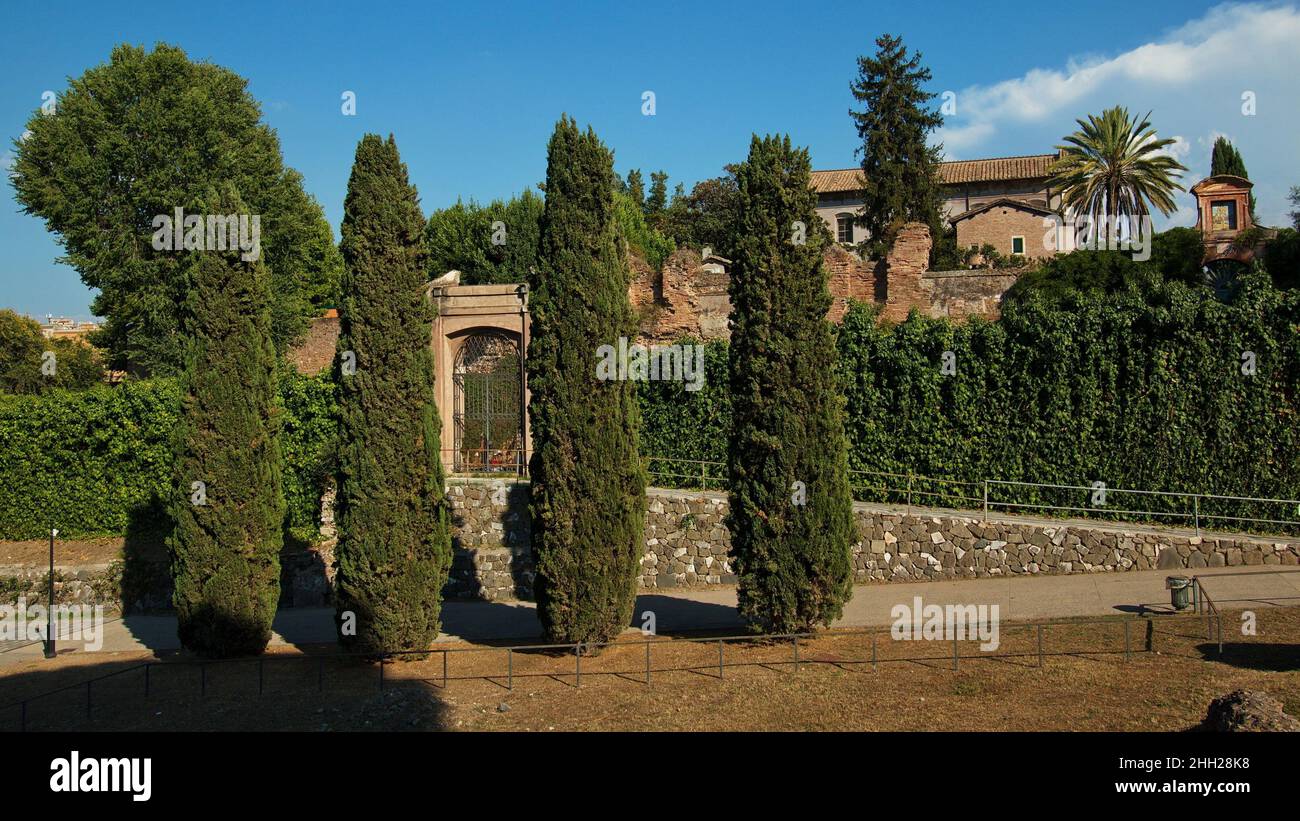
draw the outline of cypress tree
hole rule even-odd
[[[630,275],[621,238],[616,233],[611,185],[612,155],[589,128],[584,134],[566,115],[557,125],[550,142],[538,270],[530,275],[531,338],[527,360],[534,453],[530,459],[532,537],[537,573],[535,588],[539,616],[550,642],[597,642],[611,639],[629,624],[635,600],[635,581],[643,546],[645,473],[638,450],[639,420],[634,386],[626,380],[596,378],[600,345],[619,345],[619,337],[634,337],[635,326],[627,295]]]
[[[180,318],[185,340],[181,414],[175,435],[175,494],[170,507],[175,527],[169,538],[179,635],[182,645],[204,656],[226,657],[262,652],[268,641],[279,594],[279,557],[285,508],[282,494],[275,350],[270,328],[270,276],[261,260],[245,261],[238,248],[228,251],[210,250],[191,251],[184,261],[189,288]],[[198,212],[207,215],[248,214],[234,186],[228,185],[218,194],[210,192]]]
[[[809,229],[818,223],[807,150],[792,148],[788,137],[753,137],[748,160],[738,169],[740,238],[730,287],[732,334],[729,350],[729,370],[733,417],[727,452],[730,487],[729,527],[738,582],[738,607],[743,618],[758,632],[804,631],[838,618],[851,592],[852,513],[843,422],[843,404],[835,380],[836,349],[832,328],[825,317],[832,301],[821,259],[826,235]]]
[[[900,38],[884,35],[876,40],[877,52],[874,57],[858,57],[859,76],[850,86],[854,99],[863,104],[862,110],[849,110],[863,144],[859,148],[864,179],[864,204],[856,222],[871,234],[868,241],[871,255],[880,256],[887,252],[902,225],[912,220],[929,224],[938,249],[945,234],[941,212],[942,198],[938,174],[942,147],[928,145],[928,134],[944,122],[940,113],[927,107],[935,95],[922,87],[931,80],[931,72],[922,65],[920,53],[910,54]]]
[[[425,648],[438,635],[441,592],[451,566],[451,545],[439,448],[440,420],[434,401],[430,340],[432,312],[424,293],[425,252],[421,239],[424,223],[415,189],[393,139],[367,134],[358,145],[345,200],[341,250],[345,261],[336,377],[339,385],[340,430],[336,602],[340,641],[348,648],[368,653]]]

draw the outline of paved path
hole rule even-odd
[[[1164,587],[1165,571],[1135,572],[975,579],[933,582],[858,585],[837,626],[878,626],[891,624],[890,609],[898,603],[912,605],[915,596],[927,604],[998,604],[1000,617],[1009,621],[1169,611],[1169,596]],[[688,630],[739,629],[734,588],[639,595],[633,624],[639,626],[647,612],[654,613],[657,631],[662,634]],[[453,601],[443,604],[444,633],[438,641],[493,641],[507,639],[532,640],[541,635],[533,604]],[[1198,572],[1214,601],[1224,608],[1300,604],[1300,568],[1286,568],[1277,573],[1262,567],[1205,568]],[[165,651],[179,649],[174,615],[111,618],[104,627],[102,651]],[[335,642],[332,608],[297,608],[282,610],[274,620],[272,645],[305,645]],[[0,650],[0,668],[42,657],[41,645],[12,646]],[[59,652],[84,652],[79,645],[66,644]]]

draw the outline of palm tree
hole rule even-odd
[[[1167,216],[1176,209],[1173,192],[1186,190],[1174,180],[1188,169],[1163,150],[1175,139],[1159,139],[1150,124],[1150,112],[1137,123],[1124,108],[1116,106],[1103,112],[1101,116],[1089,115],[1088,120],[1076,120],[1081,129],[1063,139],[1068,144],[1056,147],[1062,153],[1051,169],[1051,186],[1059,190],[1062,206],[1078,214],[1086,214],[1091,222],[1090,236],[1095,239],[1098,225],[1105,224],[1107,247],[1111,247],[1111,229],[1122,219],[1129,223],[1129,237],[1136,236],[1137,220],[1150,214],[1148,202]]]

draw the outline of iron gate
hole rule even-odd
[[[522,390],[518,344],[502,334],[477,333],[467,339],[458,352],[453,372],[454,392],[455,472],[501,471],[518,472],[522,466]]]

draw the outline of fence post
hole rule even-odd
[[[906,502],[907,506],[907,514],[911,516],[912,492],[912,488],[913,480],[912,475],[909,471],[908,475],[907,492]]]
[[[701,490],[707,489],[706,478],[707,467],[706,463],[702,460],[700,464],[701,468]]]
[[[1043,626],[1040,622],[1037,626],[1037,638],[1038,660],[1038,666],[1043,668]]]
[[[581,665],[582,645],[581,641],[575,645],[575,659],[576,687],[580,689],[581,683]]]
[[[651,643],[648,639],[645,644],[646,656],[646,685],[649,686],[651,682]]]
[[[795,671],[799,672],[800,668],[799,653],[799,638],[797,634],[793,638],[793,650]]]
[[[878,671],[877,660],[877,636],[875,631],[873,630],[871,635],[872,637],[872,667],[873,671]]]
[[[953,670],[956,671],[959,669],[959,651],[957,634],[954,629],[953,636]]]
[[[448,676],[448,651],[444,649],[442,652],[443,658],[443,689],[445,690],[447,686]]]
[[[508,689],[513,690],[513,652],[512,648],[507,648],[508,676]]]
[[[719,638],[718,645],[719,669],[719,676],[720,680],[724,678],[724,657],[723,640]]]
[[[1126,619],[1124,622],[1125,657],[1126,662],[1130,661],[1131,646],[1130,641],[1130,621]]]
[[[989,484],[986,478],[983,482],[983,521],[987,524],[988,510],[988,488]]]
[[[1194,506],[1194,511],[1195,533],[1198,538],[1201,534],[1199,524],[1199,496],[1195,495],[1193,496]]]

